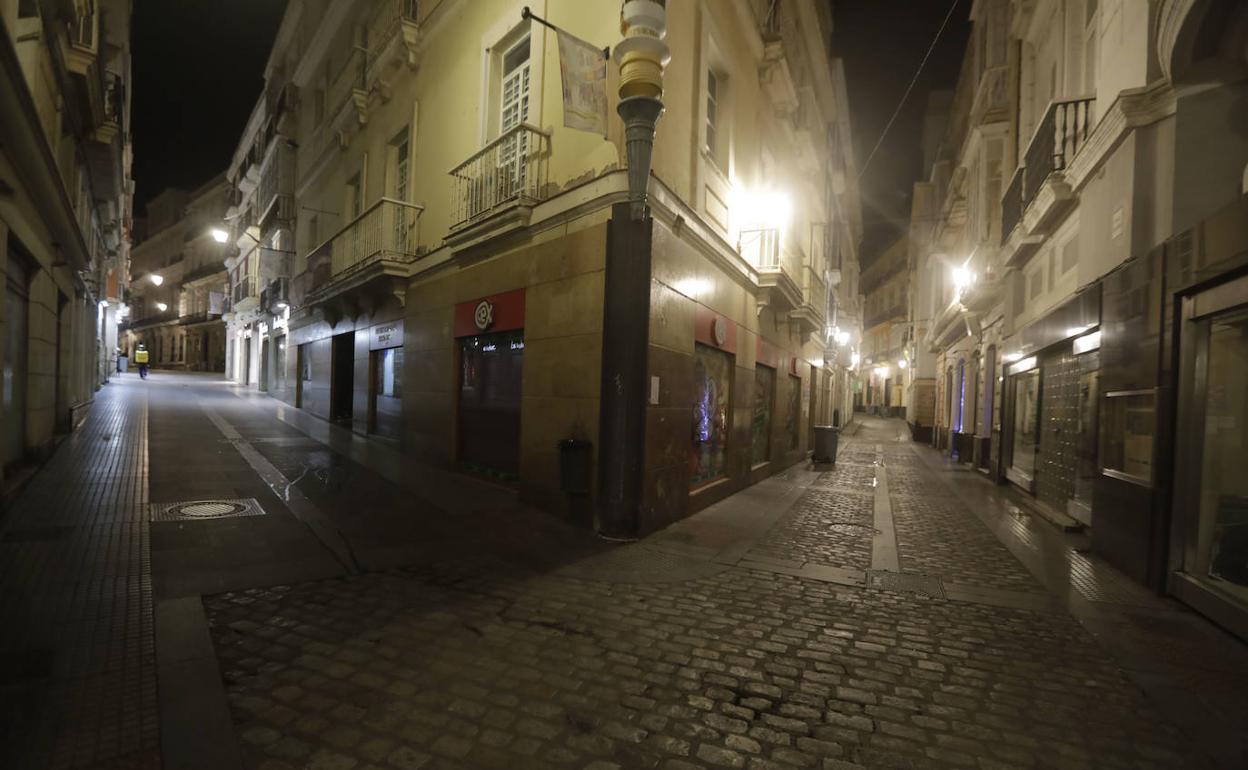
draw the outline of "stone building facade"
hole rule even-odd
[[[910,290],[910,238],[903,234],[862,266],[862,290],[864,298],[864,337],[861,353],[862,371],[861,376],[865,384],[862,403],[869,412],[882,415],[906,417],[905,380],[911,357],[908,345]]]
[[[130,315],[124,327],[122,351],[131,358],[138,343],[146,346],[152,368],[225,373],[226,359],[224,313],[228,309],[226,247],[213,236],[224,237],[226,225],[224,217],[231,190],[222,174],[193,191],[173,189],[163,191],[148,203],[142,236],[132,251]]]
[[[1090,527],[1094,549],[1157,590],[1169,590],[1233,628],[1248,630],[1248,594],[1212,554],[1244,553],[1243,536],[1235,534],[1245,492],[1211,457],[1194,464],[1202,442],[1242,452],[1245,423],[1223,395],[1246,381],[1237,367],[1236,319],[1248,296],[1235,280],[1242,230],[1231,223],[1241,209],[1248,144],[1236,116],[1248,93],[1248,7],[1234,2],[1050,0],[976,2],[971,34],[942,149],[915,195],[914,222],[929,222],[920,251],[914,317],[928,319],[915,338],[932,357],[915,374],[935,380],[936,445],[1024,493],[1043,514]],[[1190,422],[1193,407],[1219,413],[1221,422]],[[1221,485],[1202,505],[1198,489]]]
[[[95,390],[107,381],[113,366],[117,323],[126,290],[133,187],[131,177],[129,0],[56,3],[0,1],[0,206],[0,360],[3,366],[3,397],[0,406],[0,488],[10,488],[25,477],[27,469],[47,456],[59,436],[73,430],[90,406]]]
[[[565,127],[558,35],[523,9],[601,47],[620,41],[620,2],[376,2],[349,4],[296,0],[288,8],[266,71],[266,87],[227,176],[234,186],[231,314],[227,316],[230,375],[313,414],[394,443],[415,458],[495,479],[549,510],[595,510],[606,472],[628,467],[635,499],[623,520],[597,525],[626,535],[656,529],[807,456],[813,424],[851,419],[851,360],[862,339],[856,251],[861,229],[843,73],[830,51],[831,12],[823,2],[679,3],[666,9],[666,44],[680,52],[662,74],[666,113],[659,119],[649,186],[649,216],[640,224],[630,216],[623,127],[615,113],[619,76],[615,63],[606,61],[608,117],[600,133]],[[604,407],[626,379],[631,400],[627,419]],[[622,424],[641,427],[626,443],[608,438]],[[615,377],[621,344],[637,357]],[[641,346],[619,341],[644,329]],[[627,307],[611,309],[612,298],[628,294]],[[561,473],[561,440],[585,442],[569,445]]]

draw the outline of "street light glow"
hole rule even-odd
[[[225,244],[228,240],[228,232],[221,228],[212,228],[211,233],[214,240],[218,243]]]
[[[163,285],[164,279],[162,275],[154,273],[149,276],[150,281],[156,286]]]
[[[904,359],[899,359],[898,364],[899,369],[903,370],[907,368],[908,364],[908,360]]]
[[[159,312],[165,312],[168,308],[168,304],[161,302],[156,302],[156,306]]]
[[[847,344],[850,338],[850,334],[846,331],[841,331],[836,334],[836,340],[839,345],[843,346]]]
[[[955,267],[952,272],[952,279],[955,290],[959,295],[967,288],[975,282],[975,274],[964,265],[963,266]]]

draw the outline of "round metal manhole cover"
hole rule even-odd
[[[169,511],[170,514],[189,518],[216,518],[225,517],[242,513],[248,510],[248,506],[240,503],[217,501],[194,501],[173,506]]]

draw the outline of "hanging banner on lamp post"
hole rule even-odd
[[[558,29],[558,37],[565,127],[592,132],[604,136],[607,132],[606,58],[603,49]]]

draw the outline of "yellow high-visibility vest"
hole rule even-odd
[[[146,350],[137,350],[134,355],[135,364],[145,364],[149,362],[149,352]]]

